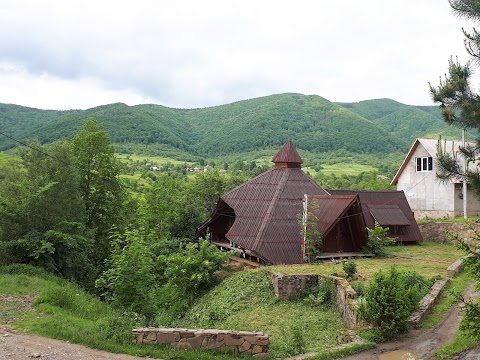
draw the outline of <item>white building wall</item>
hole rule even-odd
[[[467,214],[471,216],[476,216],[480,215],[480,201],[475,195],[472,189],[468,185],[467,190]],[[459,196],[463,191],[463,183],[459,183],[455,184],[454,203],[454,207],[456,216],[463,216],[463,199]]]
[[[454,185],[448,181],[445,182],[440,180],[436,177],[436,165],[433,161],[433,171],[416,171],[416,158],[432,156],[419,144],[398,179],[397,186],[397,190],[404,190],[408,202],[417,219],[426,217],[433,218],[453,217],[455,212],[454,193]]]

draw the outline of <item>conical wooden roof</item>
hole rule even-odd
[[[291,140],[292,139],[288,139],[277,153],[272,160],[275,164],[297,164],[299,167],[303,161],[297,151]]]

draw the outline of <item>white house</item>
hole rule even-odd
[[[437,163],[436,165],[438,139],[432,139],[418,138],[414,143],[393,180],[391,184],[397,186],[397,190],[403,190],[416,219],[427,218],[449,218],[463,215],[463,199],[462,182],[458,180],[442,180],[436,177]],[[468,187],[467,194],[467,211],[468,215],[480,215],[480,202],[475,196],[472,191]],[[442,147],[452,155],[456,152],[458,161],[463,161],[464,157],[458,150],[462,143],[461,141],[449,141],[441,140]],[[476,166],[472,163],[471,168]]]

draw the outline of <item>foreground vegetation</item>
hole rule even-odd
[[[52,276],[39,269],[26,266],[13,265],[0,268],[0,295],[12,295],[19,297],[30,295],[36,298],[32,308],[20,308],[11,297],[5,300],[0,296],[0,318],[4,321],[13,321],[12,326],[26,332],[64,340],[112,352],[119,352],[133,355],[160,358],[191,359],[232,359],[235,355],[221,354],[203,351],[187,351],[165,346],[140,346],[131,344],[131,331],[134,327],[143,326],[142,319],[134,312],[119,311],[93,297],[67,281]],[[291,301],[281,301],[275,297],[268,272],[251,270],[237,273],[226,279],[223,283],[201,298],[187,313],[185,317],[168,326],[176,326],[265,331],[271,335],[271,351],[273,356],[284,356],[297,354],[306,351],[322,351],[334,348],[337,331],[344,327],[341,316],[336,308],[327,303],[313,306],[299,299]],[[353,348],[359,351],[372,345],[365,344]],[[336,353],[331,351],[329,359]]]
[[[143,326],[142,320],[138,318],[138,314],[121,311],[101,302],[76,286],[66,281],[55,277],[39,269],[22,266],[14,265],[0,268],[0,295],[14,295],[5,299],[0,296],[0,318],[6,322],[14,321],[11,325],[18,329],[26,332],[81,344],[94,348],[116,353],[122,353],[145,357],[193,360],[194,359],[231,359],[235,356],[201,351],[188,351],[166,346],[145,346],[133,345],[131,341],[131,332],[134,327]],[[15,301],[15,297],[24,297],[29,295],[35,298],[32,308],[23,308]]]
[[[345,326],[337,309],[317,299],[324,299],[324,293],[316,293],[313,298],[309,296],[290,301],[282,301],[274,297],[269,271],[318,273],[328,275],[333,271],[339,275],[343,275],[342,264],[310,264],[312,265],[278,266],[232,273],[226,273],[227,277],[218,285],[195,300],[182,316],[175,318],[159,312],[152,325],[203,328],[235,329],[251,331],[265,331],[271,335],[271,350],[273,356],[279,357],[312,351],[320,352],[317,358],[328,359],[369,348],[373,345],[367,342],[349,349],[335,350],[335,339],[337,332]],[[36,298],[33,308],[12,310],[16,306],[12,301],[0,300],[0,318],[5,321],[14,320],[13,327],[29,332],[82,344],[95,348],[135,355],[164,358],[189,359],[231,359],[232,355],[216,354],[200,351],[191,352],[165,347],[131,346],[131,329],[145,324],[145,316],[133,311],[111,306],[98,300],[77,287],[63,280],[52,276],[39,269],[17,265],[0,267],[0,294],[23,296],[31,295]],[[387,248],[389,258],[384,259],[356,259],[358,275],[368,281],[379,268],[387,269],[393,263],[399,269],[419,270],[427,279],[443,275],[445,270],[461,253],[449,244],[424,243],[416,246],[395,246]],[[454,287],[461,290],[467,278],[463,275],[454,281]],[[435,263],[433,267],[424,266],[419,259],[428,255],[426,262]],[[446,302],[448,308],[452,303],[451,299]],[[410,259],[411,255],[416,255],[416,259]]]

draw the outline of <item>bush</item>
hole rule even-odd
[[[419,301],[427,294],[434,282],[429,280],[423,276],[412,270],[399,270],[399,277],[402,284],[405,289],[409,289],[412,304],[418,305]],[[416,305],[412,310],[412,311],[416,309]]]
[[[366,253],[371,253],[375,255],[380,257],[382,256],[386,256],[386,252],[384,248],[386,246],[391,245],[395,243],[395,239],[388,237],[388,233],[389,229],[387,228],[383,228],[377,223],[375,223],[375,229],[369,229],[369,236],[367,245],[363,247],[362,251]]]
[[[342,266],[347,278],[353,278],[354,276],[357,272],[357,268],[356,263],[352,260],[351,260],[346,259],[342,260]]]
[[[380,271],[376,273],[365,290],[363,300],[358,303],[358,315],[364,320],[376,326],[378,326],[382,335],[386,340],[394,337],[398,334],[405,332],[407,329],[409,315],[418,304],[415,300],[415,296],[411,294],[414,290],[405,288],[399,271],[393,267],[387,272]]]
[[[363,296],[364,294],[365,287],[365,283],[364,281],[356,280],[350,282],[350,286],[356,291],[358,297]]]
[[[336,299],[337,290],[333,279],[326,277],[328,278],[323,278],[319,281],[319,285],[315,287],[308,289],[305,297],[304,298],[304,302],[308,303],[309,305],[314,306],[322,304],[329,305],[333,305]]]

